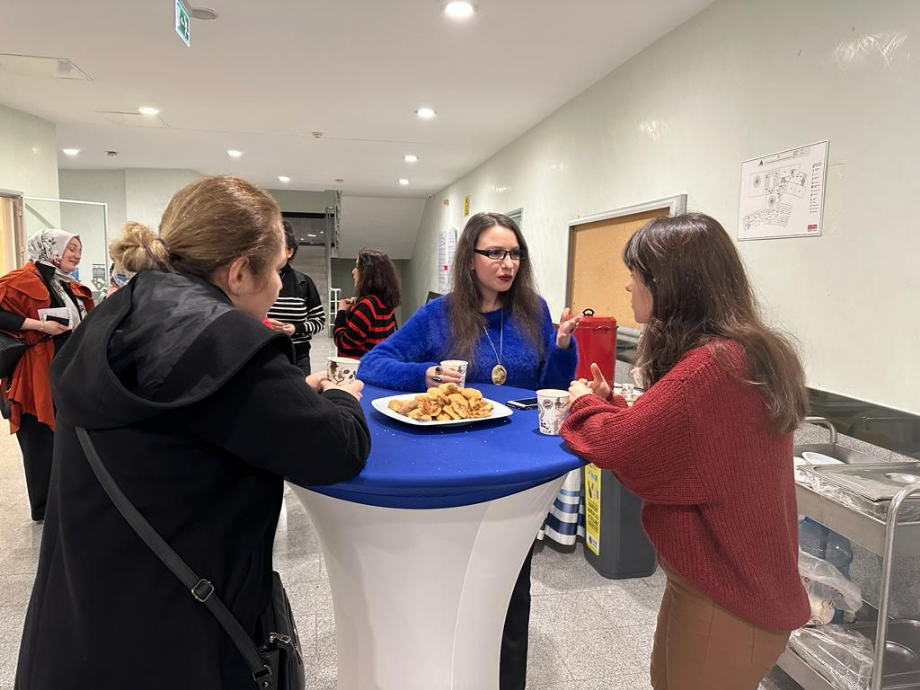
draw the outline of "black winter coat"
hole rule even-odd
[[[115,689],[252,689],[255,683],[222,628],[142,542],[108,498],[85,459],[73,426],[86,426],[108,470],[134,505],[198,575],[211,581],[223,601],[256,640],[259,616],[269,604],[273,544],[285,476],[300,484],[329,484],[348,479],[361,471],[370,447],[369,432],[358,401],[343,391],[313,392],[291,361],[291,341],[240,312],[217,287],[193,278],[153,271],[142,273],[91,313],[54,360],[52,378],[57,414],[53,471],[37,575],[25,623],[16,682],[20,690]]]

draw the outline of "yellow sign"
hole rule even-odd
[[[585,542],[589,549],[596,555],[600,556],[601,486],[601,470],[595,464],[589,464],[584,468],[585,486],[585,507],[586,531]]]
[[[470,195],[466,195],[464,198],[464,210],[463,215],[465,217],[470,215]]]

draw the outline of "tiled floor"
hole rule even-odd
[[[612,581],[599,576],[582,556],[581,546],[567,553],[545,545],[538,547],[533,563],[532,584],[533,599],[528,678],[528,690],[648,690],[647,669],[656,614],[665,581],[659,572],[644,580]],[[336,686],[335,630],[329,583],[315,533],[300,502],[288,490],[275,544],[275,567],[281,573],[290,594],[307,656],[310,690],[333,690]],[[21,630],[38,556],[41,527],[30,522],[19,448],[14,437],[6,435],[5,423],[0,441],[0,689],[12,688]],[[760,686],[762,690],[795,690],[799,687],[778,670]],[[314,370],[323,367],[329,344],[323,340],[314,345]]]

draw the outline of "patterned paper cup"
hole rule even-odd
[[[570,395],[568,391],[555,389],[543,389],[537,391],[539,418],[539,431],[546,435],[559,435],[570,405]]]

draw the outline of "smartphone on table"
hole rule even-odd
[[[511,408],[522,410],[537,409],[538,406],[537,397],[532,397],[530,398],[526,398],[506,401],[506,405]]]

